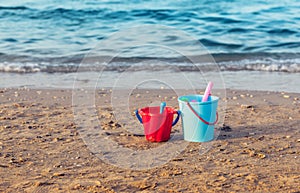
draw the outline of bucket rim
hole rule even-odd
[[[189,101],[190,104],[208,104],[218,102],[220,98],[217,96],[215,96],[211,95],[212,99],[211,101],[201,102],[198,101],[194,102]],[[197,96],[203,97],[205,95],[182,95],[184,96],[179,96],[177,100],[179,101],[177,102],[187,103],[187,102],[180,99],[180,98],[184,97]]]
[[[151,108],[156,108],[160,109],[160,106],[150,106],[148,107],[144,107],[138,110],[141,115],[145,115],[156,116],[160,116],[163,114],[157,113],[145,113],[143,110]],[[172,107],[168,106],[165,107],[165,108],[169,114],[170,113],[174,114],[178,111]]]

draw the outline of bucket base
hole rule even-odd
[[[146,137],[146,140],[150,142],[158,143],[161,142],[165,142],[169,140],[169,138],[167,139],[158,139],[151,137]]]
[[[208,127],[204,129],[204,128],[199,127],[199,125],[195,125],[194,128],[184,128],[183,131],[184,140],[191,142],[208,142],[213,140],[214,138],[214,126],[206,126]]]
[[[146,140],[150,142],[165,142],[169,140],[170,138],[170,132],[168,132],[162,133],[158,131],[159,132],[153,133],[155,134],[145,135]]]
[[[184,139],[185,141],[192,142],[208,142],[213,141],[214,138],[206,140],[197,140],[193,139],[195,140],[191,139]]]

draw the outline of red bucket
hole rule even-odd
[[[139,110],[136,110],[136,116],[143,125],[144,126],[144,130],[145,136],[148,141],[155,142],[159,142],[168,141],[170,137],[171,129],[178,121],[180,116],[180,111],[178,111],[170,107],[165,107],[164,111],[160,115],[160,107],[158,106],[156,107],[146,107]],[[174,113],[178,115],[173,123]],[[142,117],[139,116],[141,115]]]

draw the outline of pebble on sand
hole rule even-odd
[[[241,103],[241,108],[253,108],[253,106],[252,105],[242,104]]]
[[[266,158],[266,155],[262,153],[257,153],[257,157],[261,158],[262,159]]]
[[[54,178],[55,177],[60,176],[65,176],[65,173],[55,172],[57,173],[53,173]]]

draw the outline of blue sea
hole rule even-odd
[[[300,58],[300,1],[294,0],[282,0],[278,1],[266,0],[255,0],[251,1],[237,0],[184,0],[180,1],[174,0],[149,0],[145,1],[139,0],[128,1],[106,0],[13,0],[7,1],[1,0],[0,5],[0,61],[1,87],[37,86],[42,87],[70,87],[76,73],[96,72],[105,71],[102,82],[108,82],[104,86],[114,86],[109,84],[111,78],[125,71],[148,73],[152,70],[159,71],[168,69],[170,78],[179,71],[187,76],[195,77],[195,66],[209,66],[213,61],[221,71],[212,76],[222,76],[228,88],[299,92]],[[204,54],[211,56],[212,60],[197,60],[195,64],[186,58],[196,58]],[[78,68],[87,56],[102,57],[84,63],[84,68]],[[108,64],[106,58],[113,58]]]

